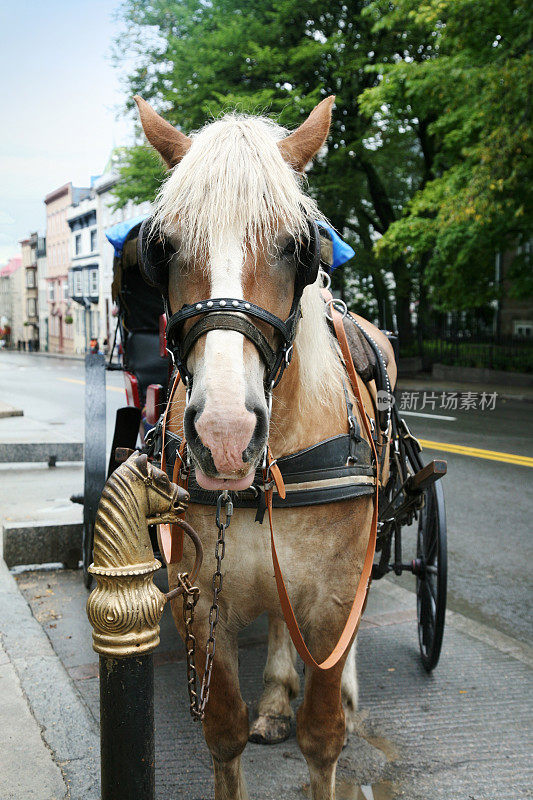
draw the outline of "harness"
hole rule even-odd
[[[298,256],[293,299],[288,317],[285,321],[265,309],[239,298],[211,298],[189,305],[184,305],[175,314],[170,313],[168,298],[169,263],[176,251],[168,238],[155,235],[152,231],[152,220],[148,217],[141,225],[137,242],[139,262],[145,278],[149,284],[158,288],[163,296],[168,319],[166,332],[167,346],[183,382],[190,388],[193,379],[186,366],[187,358],[197,340],[211,330],[232,330],[242,334],[254,344],[266,366],[265,381],[265,392],[270,393],[280,380],[286,366],[290,363],[297,326],[301,313],[300,303],[304,287],[316,281],[320,265],[320,237],[316,221],[309,219],[307,235],[297,245]],[[249,318],[258,320],[271,326],[278,336],[279,346],[274,350],[261,330]],[[185,337],[181,336],[184,322],[197,317],[201,318],[191,328]]]
[[[359,427],[356,421],[356,426],[347,434],[340,434],[278,459],[276,463],[280,471],[285,487],[285,497],[275,493],[273,497],[273,508],[290,508],[329,503],[373,494],[376,474],[372,459],[371,447],[359,434]],[[266,507],[263,472],[261,468],[256,470],[254,481],[248,489],[238,492],[229,492],[234,508],[256,508],[255,520],[262,523]],[[167,473],[172,480],[174,473],[174,466],[177,462],[177,476],[182,466],[180,460],[181,437],[166,430],[164,442],[162,438],[162,423],[159,422],[153,437],[161,439],[157,451],[164,446]],[[202,489],[196,482],[194,474],[189,473],[187,489],[192,503],[216,507],[220,492]]]
[[[325,298],[348,378],[353,390],[368,441],[363,438],[346,388],[344,388],[349,431],[274,461],[267,446],[262,467],[257,472],[250,488],[240,493],[225,493],[230,507],[256,508],[256,520],[262,522],[266,510],[270,526],[272,558],[280,602],[288,629],[296,649],[306,664],[322,670],[330,669],[343,657],[357,630],[369,587],[376,544],[378,503],[379,461],[376,448],[377,436],[363,405],[358,379],[343,325],[343,315],[336,308],[332,297],[326,292]],[[371,494],[375,496],[371,529],[361,576],[345,627],[331,655],[320,664],[315,661],[306,646],[289,599],[276,553],[272,509],[328,503]],[[150,446],[156,453],[161,447],[161,465],[173,481],[189,491],[191,502],[216,506],[220,514],[221,493],[202,490],[190,473],[185,440],[166,430],[167,414],[180,379],[190,392],[192,377],[186,366],[187,356],[198,339],[211,330],[234,330],[242,334],[255,345],[266,366],[265,391],[270,409],[272,389],[276,386],[291,358],[297,324],[301,314],[300,306],[303,289],[317,279],[320,262],[320,239],[316,223],[308,219],[308,235],[298,246],[298,259],[293,300],[288,318],[284,321],[258,306],[238,298],[219,298],[199,301],[167,316],[167,342],[177,370],[164,415],[154,431]],[[142,224],[138,237],[139,259],[146,280],[161,291],[168,311],[168,267],[175,250],[166,238],[153,236],[149,219]],[[170,526],[159,526],[160,546],[168,563],[182,560],[183,532]],[[278,335],[279,345],[275,350],[250,318],[268,323]],[[183,338],[182,334],[184,322],[199,317]],[[381,371],[386,372],[379,347],[373,341]],[[386,450],[382,436],[382,454]]]

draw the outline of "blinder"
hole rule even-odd
[[[186,365],[188,355],[199,338],[212,330],[233,330],[242,334],[255,345],[265,365],[265,388],[268,393],[279,381],[286,365],[290,362],[297,324],[301,315],[300,302],[304,288],[317,280],[320,263],[320,237],[318,227],[314,220],[308,219],[309,236],[298,247],[293,301],[287,320],[282,320],[267,310],[241,299],[231,298],[213,298],[184,306],[174,314],[170,314],[168,294],[169,268],[175,249],[167,238],[159,235],[152,230],[152,219],[148,218],[142,223],[138,236],[138,260],[143,277],[151,285],[158,288],[163,296],[167,313],[167,345],[184,382],[190,384],[192,377]],[[261,331],[249,317],[259,320],[271,326],[281,341],[275,350]],[[182,331],[185,321],[200,316],[183,338]]]

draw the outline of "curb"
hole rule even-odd
[[[533,668],[533,646],[526,642],[517,639],[501,632],[495,628],[451,610],[446,609],[446,626],[450,626],[471,637],[491,646],[502,653]],[[407,596],[414,597],[414,592],[399,586],[391,580],[386,578],[381,581],[381,586],[391,598],[404,601]]]
[[[4,522],[3,529],[3,555],[6,566],[11,567],[32,564],[43,564],[59,562],[70,568],[77,568],[82,552],[83,523],[79,522],[56,523],[23,521],[21,522]]]
[[[99,800],[99,733],[97,723],[79,694],[41,626],[33,616],[14,579],[2,560],[0,564],[0,630],[4,648],[17,675],[31,711],[40,729],[41,735],[64,776],[69,800]]]
[[[533,392],[527,394],[518,392],[508,391],[506,387],[491,385],[481,388],[479,384],[471,383],[465,383],[458,381],[453,382],[433,379],[430,377],[419,377],[411,376],[408,378],[403,378],[400,374],[396,388],[396,392],[413,392],[434,391],[438,392],[442,391],[451,392],[471,391],[478,394],[483,390],[489,393],[497,392],[499,399],[510,401],[528,403],[533,403]]]

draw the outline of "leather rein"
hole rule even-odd
[[[266,391],[270,394],[290,360],[297,322],[300,314],[300,296],[294,300],[289,318],[284,322],[265,310],[246,302],[229,298],[215,299],[184,307],[170,318],[167,328],[167,335],[178,371],[173,383],[163,417],[162,432],[161,467],[166,472],[165,438],[168,412],[181,377],[189,390],[191,377],[184,363],[195,341],[206,332],[224,327],[226,316],[231,316],[229,329],[238,330],[256,345],[267,367]],[[337,309],[329,292],[322,290],[330,310],[331,319],[346,371],[360,412],[360,416],[370,447],[376,473],[373,511],[370,533],[361,575],[345,626],[331,654],[320,663],[315,660],[306,645],[289,598],[276,551],[273,518],[273,493],[275,488],[280,498],[285,498],[286,490],[280,469],[267,446],[263,470],[263,487],[270,529],[271,551],[278,594],[284,618],[296,650],[306,665],[316,669],[329,670],[340,661],[350,646],[359,626],[370,583],[377,538],[378,496],[380,460],[377,453],[375,439],[364,407],[359,381],[344,329],[343,316]],[[225,313],[226,309],[255,317],[272,325],[282,335],[282,342],[276,354],[267,342],[268,349],[262,350],[264,343],[258,345],[249,329],[240,328],[241,322],[248,322],[245,318]],[[179,563],[183,554],[183,532],[178,525],[159,525],[158,534],[160,549],[167,563]],[[183,436],[174,463],[172,481],[188,490],[189,471],[186,455],[186,442]],[[195,316],[202,317],[190,330],[180,345],[179,334],[185,321]],[[257,331],[255,324],[247,323]]]

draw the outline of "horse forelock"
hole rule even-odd
[[[156,200],[153,226],[172,239],[182,262],[202,266],[217,289],[216,296],[230,295],[240,286],[242,266],[248,253],[254,254],[260,248],[275,248],[278,235],[282,232],[298,238],[307,232],[307,218],[324,219],[313,199],[302,190],[302,179],[282,157],[278,144],[288,132],[268,118],[230,114],[209,124],[193,135],[190,149],[163,184]],[[338,393],[342,375],[325,319],[318,281],[314,286],[306,288],[302,301],[302,315],[295,344],[299,354],[301,393],[300,405],[328,403]],[[229,291],[217,293],[225,279]],[[223,276],[223,262],[228,274]]]
[[[315,202],[302,191],[300,176],[284,161],[277,144],[286,134],[286,130],[267,118],[232,114],[211,123],[192,136],[191,148],[163,185],[156,201],[154,224],[175,241],[183,257],[207,264],[214,253],[223,246],[228,236],[238,239],[242,247],[254,251],[261,242],[273,243],[281,230],[297,237],[306,231],[306,216],[321,217]]]

